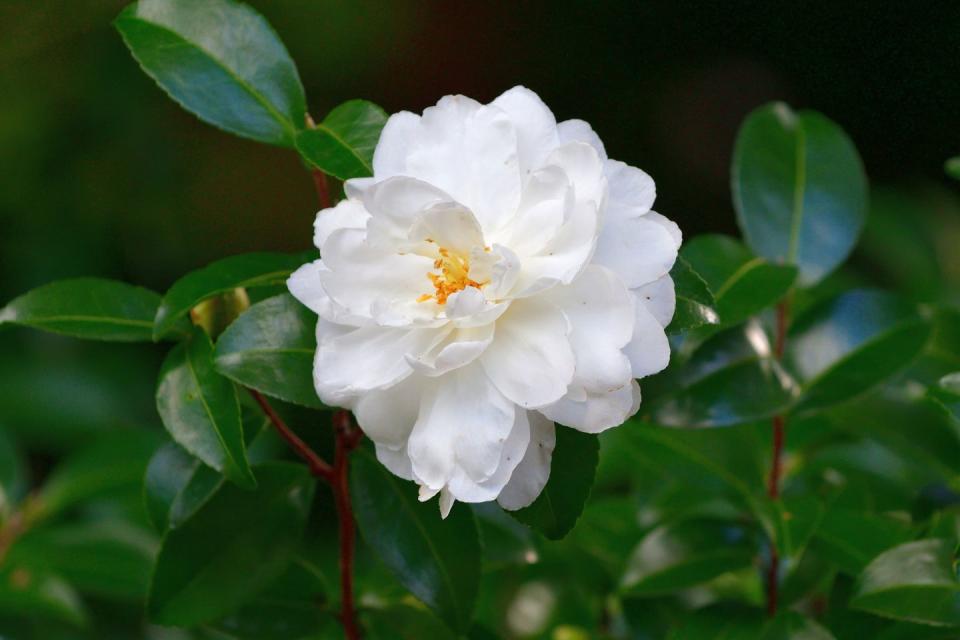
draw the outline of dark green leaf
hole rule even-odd
[[[352,457],[351,487],[355,515],[365,541],[413,594],[432,609],[455,630],[464,631],[470,626],[480,578],[480,544],[473,512],[465,505],[455,506],[446,520],[441,520],[437,502],[419,503],[415,485],[395,477],[366,450],[358,450]]]
[[[934,625],[960,626],[960,581],[957,574],[957,542],[945,539],[927,539],[900,545],[881,554],[868,565],[858,579],[850,606],[886,617]]]
[[[674,282],[676,295],[676,310],[668,328],[668,333],[675,333],[705,325],[718,324],[720,319],[713,307],[715,300],[703,279],[683,257],[678,257],[670,274]]]
[[[759,515],[768,535],[778,550],[780,561],[786,564],[787,571],[791,570],[796,564],[818,527],[825,514],[825,505],[813,495],[798,495],[776,500],[767,500],[761,503]]]
[[[301,600],[264,597],[249,602],[217,623],[216,628],[218,634],[226,634],[222,637],[239,640],[311,640],[338,639],[343,637],[343,628],[332,614],[321,610],[316,603],[306,599]]]
[[[173,443],[168,443],[157,451],[149,463],[144,480],[144,497],[147,514],[155,528],[162,532],[183,522],[214,494],[223,481],[220,475],[188,454],[180,447]]]
[[[826,629],[812,620],[796,612],[786,611],[781,613],[765,627],[761,636],[761,640],[834,640],[834,636]]]
[[[683,246],[681,254],[704,280],[713,293],[720,320],[725,326],[737,324],[775,304],[786,294],[796,277],[796,267],[771,264],[764,259],[755,256],[736,239],[719,235],[702,235],[694,238]]]
[[[362,621],[370,640],[455,640],[466,637],[453,634],[445,625],[427,611],[407,605],[397,604],[381,609],[372,609],[363,614]]]
[[[26,492],[27,488],[26,471],[23,460],[12,437],[4,429],[0,428],[0,522],[3,522]]]
[[[120,282],[96,278],[79,278],[49,283],[16,298],[0,311],[0,325],[8,323],[86,339],[132,342],[152,340],[153,318],[160,302],[160,296],[152,291]]]
[[[865,513],[861,510],[833,507],[825,512],[814,534],[814,543],[818,552],[841,570],[851,575],[857,575],[873,557],[887,549],[909,540],[911,533],[909,523],[886,516]]]
[[[315,408],[323,407],[314,391],[312,370],[316,341],[315,334],[316,316],[288,294],[281,294],[256,304],[238,318],[219,338],[214,355],[217,370],[235,382],[289,402]]]
[[[721,604],[704,608],[683,616],[669,633],[666,640],[755,640],[760,636],[764,623],[762,616],[755,610]]]
[[[247,460],[237,392],[233,383],[216,372],[213,365],[213,346],[208,335],[199,328],[194,328],[191,338],[173,349],[161,367],[156,395],[158,411],[171,437],[186,450],[242,487],[251,488],[256,484]]]
[[[810,111],[795,113],[784,103],[772,103],[756,110],[747,117],[737,136],[732,169],[732,185],[738,221],[748,244],[756,254],[774,263],[798,265],[800,284],[810,285],[820,280],[843,262],[855,245],[865,221],[867,197],[867,183],[861,161],[853,144],[837,125],[818,113]]]
[[[949,159],[946,161],[944,167],[947,174],[960,181],[960,155]]]
[[[334,108],[323,121],[313,128],[302,131],[297,137],[296,146],[302,156],[312,165],[324,172],[343,180],[373,175],[372,157],[381,132],[387,120],[387,114],[378,106],[365,100],[351,100]]]
[[[203,268],[188,274],[173,284],[164,297],[156,313],[154,324],[154,335],[158,340],[174,331],[178,322],[189,313],[192,308],[205,299],[240,288],[263,287],[283,284],[294,270],[312,258],[312,253],[291,254],[275,253],[251,253],[233,256],[216,261]]]
[[[664,373],[645,382],[644,393],[651,401],[641,406],[641,414],[662,425],[682,427],[701,427],[724,426],[767,418],[782,412],[793,403],[797,392],[796,385],[773,357],[768,338],[758,323],[752,322],[712,337],[700,347],[686,363],[675,363]]]
[[[956,424],[960,424],[960,372],[954,372],[941,378],[935,387],[930,390],[930,395],[937,405],[943,409],[946,413]]]
[[[16,616],[29,615],[42,619],[53,619],[77,626],[84,626],[87,621],[87,614],[79,597],[72,587],[60,577],[45,570],[10,562],[0,568],[0,612]]]
[[[161,624],[190,626],[216,619],[232,610],[266,586],[285,569],[302,535],[313,493],[313,482],[304,466],[285,463],[270,463],[255,467],[259,483],[255,491],[243,491],[227,483],[190,518],[166,534],[157,562],[148,600],[148,612],[152,620]]]
[[[930,327],[913,306],[888,293],[869,290],[858,290],[849,292],[816,307],[802,316],[790,329],[784,363],[802,385],[803,393],[797,409],[807,410],[843,401],[865,391],[903,368],[918,355],[930,334]]]
[[[203,120],[229,132],[263,142],[292,147],[296,133],[305,123],[305,96],[296,68],[284,46],[265,19],[248,6],[232,0],[141,0],[126,8],[114,22],[128,47],[141,66],[171,98]]]
[[[623,592],[631,596],[655,596],[694,586],[728,572],[750,566],[757,551],[756,544],[743,526],[730,522],[714,520],[686,520],[661,526],[646,535],[632,555],[622,581]]]
[[[599,448],[599,442],[595,435],[583,433],[571,428],[559,427],[556,433],[556,445],[551,463],[550,477],[542,492],[530,506],[510,513],[516,518],[550,539],[557,540],[562,538],[573,528],[583,509],[591,490],[596,470]]]

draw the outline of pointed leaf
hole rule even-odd
[[[151,341],[153,318],[160,302],[159,295],[149,290],[115,281],[96,278],[78,278],[46,284],[15,299],[0,311],[0,326],[7,323],[85,339],[128,342]]]
[[[223,481],[222,476],[191,456],[175,443],[167,443],[156,452],[148,465],[144,480],[144,500],[147,513],[155,529],[162,532],[169,528],[175,527],[188,518],[212,496],[216,493]]]
[[[129,49],[144,70],[172,99],[204,121],[232,133],[266,143],[292,147],[296,131],[305,125],[305,96],[296,68],[284,46],[266,20],[247,5],[231,0],[141,0],[126,8],[114,22]]]
[[[303,158],[320,170],[342,180],[373,175],[372,159],[374,150],[387,119],[387,114],[378,106],[365,100],[351,100],[334,108],[323,121],[313,128],[302,131],[297,137],[296,146]]]
[[[556,433],[556,445],[551,463],[550,477],[540,496],[529,506],[509,513],[549,539],[558,540],[566,536],[576,523],[583,510],[592,488],[598,459],[599,439],[593,434],[586,434],[571,428],[559,427]]]
[[[190,626],[214,620],[234,609],[279,576],[288,564],[302,535],[312,498],[314,483],[304,466],[287,463],[269,463],[255,467],[259,483],[256,491],[245,491],[227,483],[189,519],[166,534],[158,557],[148,600],[148,614],[154,622],[167,625]]]
[[[732,183],[737,218],[747,243],[755,253],[773,263],[798,265],[800,283],[806,286],[816,283],[842,263],[855,245],[865,221],[867,196],[867,184],[861,160],[853,144],[840,127],[820,114],[812,111],[794,112],[784,103],[772,103],[756,110],[747,117],[737,136],[732,167]]]
[[[219,372],[238,383],[289,402],[315,408],[323,407],[313,387],[313,361],[316,348],[315,328],[317,320],[315,315],[288,294],[281,294],[256,304],[243,314],[219,337],[214,356],[216,367]]]
[[[441,520],[436,501],[418,502],[416,486],[393,475],[365,450],[358,450],[351,458],[351,490],[355,515],[365,541],[408,589],[454,629],[463,632],[469,627],[477,595],[480,576],[480,544],[473,514],[467,505],[455,505],[446,520]]]
[[[178,444],[212,468],[222,473],[240,486],[251,488],[256,484],[247,461],[239,404],[235,385],[213,369],[213,346],[207,334],[198,328],[194,328],[191,338],[173,349],[163,364],[159,377],[156,397],[158,411],[168,432]]]
[[[219,260],[186,275],[173,284],[164,297],[156,314],[154,322],[154,336],[159,339],[174,331],[178,322],[188,314],[193,307],[205,299],[240,288],[247,288],[280,285],[284,284],[291,273],[301,265],[311,259],[312,252],[297,254],[271,253],[254,253],[237,255]]]
[[[667,328],[668,333],[676,333],[701,326],[719,324],[720,318],[713,307],[715,303],[714,298],[703,279],[683,257],[679,255],[670,274],[674,282],[676,294],[676,309],[673,317]]]

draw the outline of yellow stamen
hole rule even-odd
[[[424,302],[433,298],[440,305],[445,304],[449,296],[468,287],[473,287],[479,289],[486,283],[481,283],[469,278],[469,259],[442,247],[438,249],[439,256],[432,265],[441,273],[426,273],[427,277],[431,280],[435,290],[434,294],[423,294],[417,298],[417,302]]]

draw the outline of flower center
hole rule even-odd
[[[481,288],[486,282],[477,282],[469,277],[469,271],[470,267],[468,258],[440,246],[438,250],[439,255],[434,262],[434,268],[440,273],[430,272],[426,274],[431,281],[436,291],[432,294],[423,294],[416,301],[423,302],[433,299],[440,305],[444,305],[449,296],[468,287]]]

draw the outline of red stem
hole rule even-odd
[[[326,209],[332,206],[329,181],[326,174],[317,169],[312,169],[311,173],[321,209]]]
[[[772,420],[772,457],[767,489],[769,498],[775,501],[780,499],[780,489],[782,474],[782,459],[785,437],[785,419],[783,415],[775,415]],[[770,617],[775,616],[778,608],[779,564],[779,556],[775,545],[771,544],[770,551],[770,562],[767,574],[767,612]],[[776,331],[774,351],[775,356],[778,360],[782,359],[786,343],[786,336],[789,319],[789,308],[788,301],[784,300],[776,308]]]
[[[335,476],[333,468],[315,452],[287,426],[283,420],[275,411],[264,396],[254,389],[248,389],[251,395],[269,419],[279,434],[290,446],[298,456],[302,458],[307,464],[311,474],[332,483]]]
[[[354,521],[350,499],[348,470],[349,452],[356,447],[362,434],[351,427],[349,411],[338,411],[333,418],[336,439],[334,465],[334,480],[331,485],[334,495],[339,524],[341,595],[341,618],[346,638],[350,640],[358,640],[360,636],[357,626],[353,584],[353,565],[355,549],[355,536]]]

